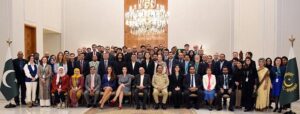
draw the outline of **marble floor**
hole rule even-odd
[[[220,111],[212,110],[214,111],[209,111],[206,109],[195,110],[193,109],[187,110],[189,109],[172,109],[170,108],[166,110],[156,110],[150,109],[143,111],[145,110],[135,110],[134,108],[124,107],[124,109],[120,110],[116,108],[109,108],[101,110],[99,109],[95,109],[82,107],[74,108],[59,109],[53,108],[43,108],[37,107],[31,108],[27,108],[24,106],[9,109],[3,108],[6,103],[6,101],[0,100],[0,114],[99,114],[103,113],[108,114],[277,114],[279,113],[274,113],[270,110],[266,112],[254,112],[256,111],[246,113],[241,110],[235,110],[235,112],[231,112],[224,109],[225,110]],[[293,104],[293,110],[298,114],[300,114],[300,101],[299,101]]]

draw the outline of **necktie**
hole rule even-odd
[[[171,76],[172,72],[172,61],[169,61],[169,73]]]
[[[198,67],[199,63],[196,63],[195,66],[196,74],[198,74]]]
[[[96,76],[92,75],[91,76],[91,87],[89,87],[93,89],[94,87],[94,77]]]
[[[225,80],[223,81],[225,81],[224,85],[225,83],[225,88],[223,89],[227,89],[228,85],[228,77],[229,76],[225,75]]]
[[[81,59],[80,66],[80,70],[82,74],[83,72],[83,61]]]
[[[194,76],[192,74],[191,77],[192,78],[191,81],[191,87],[194,87]]]
[[[107,61],[105,59],[105,69],[107,69]]]
[[[186,61],[185,66],[185,74],[188,74],[188,63]]]
[[[210,84],[211,75],[209,75],[208,78],[208,85],[207,89],[210,90],[211,88],[211,82]]]

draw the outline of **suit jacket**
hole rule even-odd
[[[179,73],[178,78],[177,80],[176,75],[174,72],[173,74],[169,76],[170,84],[169,89],[170,91],[174,91],[177,86],[182,90],[183,88],[183,83],[184,75],[180,74]]]
[[[115,74],[118,75],[122,74],[122,67],[124,67],[125,66],[126,68],[126,63],[123,61],[117,61],[113,62],[115,64],[113,65]]]
[[[27,60],[23,59],[14,59],[13,61],[14,71],[15,69],[16,78],[18,82],[18,83],[25,82],[25,76],[26,78],[25,74],[24,69],[23,71],[24,66],[28,63]],[[22,64],[20,67],[20,63],[22,62]]]
[[[189,61],[187,65],[189,66],[187,66],[188,70],[187,68],[187,74],[186,73],[186,69],[185,71],[186,66],[186,62],[184,61],[181,65],[181,69],[184,74],[187,75],[189,73],[189,67],[193,66],[193,62],[191,61]]]
[[[68,61],[67,63],[68,69],[67,73],[70,77],[71,76],[74,74],[74,70],[76,67],[76,61],[70,62],[72,61]]]
[[[215,75],[219,75],[222,74],[221,63],[221,61],[219,61],[215,63],[214,66],[214,71]],[[222,68],[226,66],[227,68],[228,66],[229,74],[231,74],[231,65],[229,61],[225,60],[224,61]]]
[[[226,89],[230,89],[234,90],[236,88],[235,85],[235,81],[233,75],[227,74],[228,75],[227,79],[228,77],[228,88]],[[224,74],[220,74],[222,75],[217,76],[217,88],[216,88],[218,92],[220,89],[221,88],[225,89],[223,88],[224,82],[225,78],[224,80]]]
[[[151,85],[150,80],[150,75],[148,74],[144,74],[143,86],[146,88],[150,88]],[[141,78],[141,75],[139,74],[135,76],[134,85],[135,87],[140,85],[141,81],[140,82]]]
[[[105,63],[103,59],[102,61],[100,61],[98,68],[98,74],[100,74],[102,80],[103,75],[107,73],[107,69],[105,67]],[[107,67],[110,66],[114,67],[112,66],[114,66],[114,62],[109,60],[108,59]]]
[[[203,66],[199,68],[201,69],[199,69],[201,73],[200,75],[202,75],[206,74],[206,69],[209,68],[209,64],[207,63],[202,63],[202,65],[200,66]],[[214,63],[211,63],[212,74],[215,74],[214,67]]]
[[[101,83],[101,88],[103,88],[108,86],[112,88],[114,91],[116,89],[117,85],[117,78],[116,76],[114,80],[108,80],[108,77],[106,73],[102,78]]]
[[[92,61],[93,56],[93,52],[89,52],[91,53],[87,53],[87,58],[86,56],[87,61]],[[96,52],[96,55],[98,59],[98,61],[101,61],[103,58],[101,53],[100,52]]]
[[[81,69],[80,61],[76,61],[76,68],[79,68],[81,73],[82,73],[84,77],[89,74],[89,70],[90,70],[89,66],[89,62],[87,61],[83,61],[83,69]]]
[[[69,89],[69,77],[70,76],[66,75],[62,77],[61,80],[61,88],[63,92],[67,92]],[[59,87],[60,86],[56,84],[56,81],[57,75],[54,75],[52,80],[52,84],[50,85],[52,85],[51,92],[52,93],[56,92]]]
[[[148,64],[148,67],[146,61],[147,60],[143,60],[141,64],[141,65],[145,70],[145,74],[149,74],[150,75],[150,79],[152,79],[152,77],[154,74],[154,70],[155,64],[153,60],[150,60]]]
[[[141,64],[137,62],[135,62],[135,65],[133,69],[132,64],[133,66],[132,62],[127,62],[127,69],[129,74],[135,75],[139,74],[139,69],[141,66]]]
[[[179,61],[175,59],[172,59],[172,68],[170,73],[170,69],[169,71],[170,67],[169,64],[170,66],[170,60],[168,59],[164,62],[166,62],[167,68],[169,75],[174,73],[172,72],[175,72],[175,66],[179,64]]]
[[[95,74],[94,81],[94,90],[95,90],[98,91],[96,90],[100,91],[101,83],[101,79],[99,74]],[[88,74],[85,79],[85,89],[88,90],[92,88],[90,88],[91,86],[91,74]]]
[[[195,84],[198,89],[203,89],[202,78],[203,77],[198,74],[195,74]],[[186,75],[184,79],[183,84],[184,89],[186,89],[190,88],[191,82],[190,84],[191,80],[190,79],[191,77],[189,73],[188,75]]]

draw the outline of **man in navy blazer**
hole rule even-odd
[[[222,68],[226,66],[226,67],[230,68],[227,70],[229,70],[229,74],[231,74],[231,66],[230,62],[225,59],[225,54],[220,54],[220,56],[218,57],[220,57],[219,61],[217,61],[214,65],[214,72],[217,77],[218,75],[222,74]]]
[[[80,70],[80,72],[84,77],[89,74],[90,69],[89,66],[89,62],[83,59],[85,58],[84,53],[81,53],[78,59],[78,61],[76,61],[76,68],[79,68]]]
[[[98,73],[101,77],[102,80],[103,75],[107,73],[107,67],[109,66],[113,66],[114,64],[114,62],[110,60],[109,59],[109,53],[104,53],[103,56],[103,60],[100,61],[98,68]]]
[[[203,94],[203,90],[202,77],[198,74],[195,73],[195,67],[193,66],[192,65],[189,69],[189,74],[186,75],[184,80],[183,83],[184,91],[183,95],[185,98],[184,97],[184,102],[186,102],[186,105],[189,110],[194,104],[194,106],[195,110],[200,108],[200,102],[199,102],[202,98]],[[195,94],[197,95],[196,100],[192,100],[194,101],[193,105],[190,101],[191,101],[189,96],[193,94]]]
[[[169,52],[168,57],[169,58],[165,61],[167,65],[168,75],[172,75],[173,72],[175,72],[174,68],[176,67],[174,66],[179,64],[178,60],[174,59],[174,56],[172,52]]]

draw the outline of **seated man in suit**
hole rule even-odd
[[[198,101],[202,100],[203,93],[202,80],[201,76],[199,74],[195,74],[195,67],[193,66],[192,65],[189,69],[189,74],[187,74],[184,80],[183,84],[185,91],[184,89],[184,93],[183,95],[185,98],[184,102],[188,103],[186,104],[188,109],[190,109],[191,108],[193,104],[190,101],[190,95],[194,94],[197,95],[197,99],[195,100],[194,101],[194,107],[195,109],[199,109],[200,107],[200,102]]]
[[[100,90],[101,80],[100,75],[96,73],[96,68],[93,66],[91,66],[90,69],[90,74],[87,75],[85,81],[85,90],[84,95],[87,105],[88,108],[92,106],[95,107],[97,107],[97,103],[96,105],[100,92]],[[92,105],[90,102],[90,97],[95,97],[93,98],[94,100]]]
[[[146,74],[145,73],[145,69],[142,67],[140,67],[139,69],[139,73],[140,74],[136,75],[135,80],[133,84],[135,86],[134,97],[135,95],[135,100],[137,105],[136,109],[140,109],[140,100],[139,93],[143,93],[142,107],[144,111],[146,108],[146,104],[149,92],[150,82],[150,75]]]
[[[222,74],[218,76],[217,81],[217,88],[216,86],[217,92],[217,97],[216,101],[217,105],[217,110],[222,110],[222,99],[223,95],[228,94],[226,95],[230,96],[230,100],[229,109],[230,111],[234,111],[235,101],[235,91],[234,93],[235,87],[235,82],[233,78],[234,77],[227,72],[229,72],[228,67],[223,67],[222,70]],[[226,107],[226,98],[223,99],[223,103]]]

